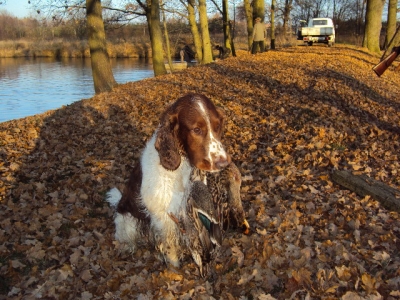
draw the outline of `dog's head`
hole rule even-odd
[[[224,122],[224,114],[222,109],[215,107],[211,100],[205,96],[200,94],[189,94],[180,98],[174,103],[162,114],[160,126],[157,132],[155,147],[159,153],[160,161],[164,168],[170,170],[174,170],[178,168],[181,162],[181,156],[186,156],[191,164],[201,170],[210,171],[218,171],[226,166],[230,163],[230,157],[225,150],[221,142]]]

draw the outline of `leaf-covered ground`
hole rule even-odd
[[[194,67],[178,73],[121,85],[112,92],[99,95],[47,113],[0,124],[0,299],[153,299],[400,299],[400,222],[398,213],[386,209],[369,197],[362,198],[334,184],[329,177],[333,169],[346,169],[358,174],[365,174],[395,188],[400,189],[400,74],[389,70],[379,79],[371,69],[380,59],[359,49],[341,46],[331,48],[314,46],[286,48],[253,56],[241,51],[237,58],[230,58],[210,65]],[[142,249],[133,255],[123,252],[114,239],[113,212],[103,198],[106,191],[113,186],[122,188],[146,141],[157,126],[159,116],[165,105],[188,92],[202,92],[225,109],[227,117],[225,144],[243,175],[242,198],[253,233],[247,236],[237,232],[228,232],[216,264],[216,276],[207,280],[200,278],[195,264],[190,258],[177,270],[166,267],[152,249]]]

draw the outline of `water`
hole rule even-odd
[[[41,113],[52,109],[56,109],[82,99],[89,98],[94,95],[94,91],[90,59],[67,59],[59,61],[49,58],[0,58],[0,122],[11,120]],[[131,81],[135,81],[154,76],[151,61],[138,59],[113,59],[111,61],[113,72],[115,79],[118,83],[125,83]]]

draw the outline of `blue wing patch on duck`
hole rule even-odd
[[[223,233],[229,226],[234,227],[238,227],[243,226],[245,235],[249,233],[250,227],[245,217],[240,195],[241,177],[240,172],[234,163],[232,163],[220,172],[216,173],[210,173],[195,169],[191,175],[192,186],[185,206],[177,217],[170,214],[170,216],[179,227],[181,235],[182,245],[186,252],[189,252],[192,257],[199,268],[201,276],[206,277],[222,243],[223,237]]]
[[[181,213],[179,221],[182,223],[183,231],[182,238],[185,245],[199,268],[201,276],[205,277],[208,275],[210,268],[210,263],[212,263],[222,243],[222,236],[221,227],[217,220],[216,214],[212,200],[212,197],[206,185],[201,181],[194,181],[186,206],[186,210]]]

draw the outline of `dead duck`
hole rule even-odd
[[[199,268],[200,274],[203,278],[209,274],[210,269],[210,265],[213,261],[222,243],[222,236],[221,227],[217,220],[212,198],[207,186],[201,181],[194,181],[189,195],[187,199],[186,207],[182,210],[178,216],[169,215],[179,227],[181,234],[180,238],[185,252],[190,254]]]
[[[245,217],[245,213],[243,209],[240,193],[241,181],[241,175],[239,170],[235,164],[232,162],[220,172],[206,172],[206,178],[207,186],[212,196],[212,200],[218,217],[218,221],[224,231],[230,227],[233,228],[242,228],[245,234],[250,234],[250,227]]]
[[[192,186],[186,201],[186,206],[182,208],[178,216],[171,214],[169,215],[175,222],[179,228],[181,243],[183,248],[182,253],[189,253],[192,257],[199,268],[201,276],[206,277],[210,270],[210,266],[217,254],[218,250],[222,243],[224,231],[230,227],[234,228],[243,227],[245,235],[250,233],[250,227],[246,219],[241,200],[240,192],[241,182],[241,175],[239,170],[236,165],[232,162],[224,169],[217,173],[206,172],[196,169],[192,172],[191,177]]]

